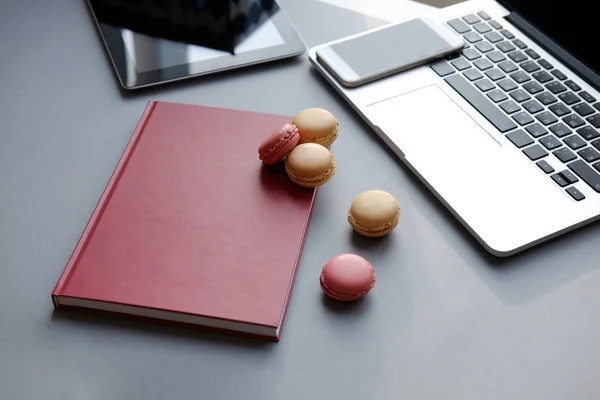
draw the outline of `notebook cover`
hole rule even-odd
[[[164,102],[150,101],[52,294],[54,305],[59,309],[58,296],[141,307],[277,328],[283,321],[317,190],[301,188],[290,182],[283,170],[265,168],[258,159],[257,148],[266,135],[291,119],[286,116]]]

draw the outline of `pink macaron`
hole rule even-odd
[[[324,266],[320,278],[320,284],[322,289],[326,295],[334,299],[342,301],[351,301],[359,299],[368,293],[375,286],[376,278],[374,268],[366,259],[354,254],[342,254],[330,259]]]
[[[273,165],[282,160],[299,142],[300,138],[297,127],[294,125],[288,123],[267,137],[259,147],[258,151],[259,159],[268,165]]]

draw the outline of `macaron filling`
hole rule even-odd
[[[398,210],[397,214],[394,216],[393,220],[382,225],[377,226],[373,227],[366,226],[357,222],[355,218],[352,215],[350,210],[348,213],[348,219],[351,225],[352,225],[358,229],[372,234],[381,234],[386,232],[392,229],[398,224],[401,213],[401,210]]]
[[[320,278],[320,284],[325,293],[332,297],[340,299],[353,300],[361,297],[367,294],[374,286],[376,282],[376,277],[377,276],[373,275],[372,280],[368,288],[364,289],[363,291],[352,293],[343,293],[339,291],[334,290],[327,284],[324,276],[324,272],[322,272]]]
[[[332,131],[326,135],[322,136],[318,136],[306,138],[302,138],[301,141],[305,143],[317,143],[319,144],[333,142],[337,136],[338,135],[339,123],[338,123]]]

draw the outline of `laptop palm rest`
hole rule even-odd
[[[556,193],[552,183],[540,178],[539,173],[519,151],[513,151],[513,147],[505,148],[485,127],[486,119],[476,120],[479,115],[471,116],[458,105],[462,99],[457,95],[456,101],[434,84],[368,105],[365,116],[378,127],[385,140],[393,143],[403,153],[405,161],[445,202],[473,228],[488,240],[495,236],[493,231],[506,229],[517,224],[520,218],[533,219],[539,211],[539,205]],[[518,194],[527,193],[527,197]]]

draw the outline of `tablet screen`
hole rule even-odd
[[[274,0],[88,0],[106,45],[123,86],[130,88],[196,75],[305,52],[305,47]]]

